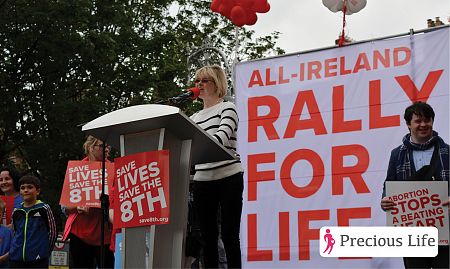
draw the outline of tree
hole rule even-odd
[[[191,71],[186,62],[191,44],[199,44],[207,37],[230,58],[234,57],[235,41],[233,25],[227,20],[209,10],[210,1],[190,0],[130,0],[126,1],[88,0],[0,0],[0,125],[0,159],[3,164],[13,157],[22,168],[39,175],[43,183],[43,199],[49,202],[56,210],[68,160],[80,159],[83,154],[81,149],[84,137],[80,126],[105,113],[130,105],[149,103],[179,94],[182,89],[190,86],[189,75]],[[243,29],[239,37],[238,43],[248,45],[238,47],[237,55],[243,60],[285,53],[275,45],[279,32],[255,41],[252,37],[254,32]],[[186,103],[183,107],[190,114],[196,107]]]

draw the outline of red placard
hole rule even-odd
[[[169,192],[169,151],[163,150],[135,154],[115,159],[116,175],[115,181],[114,196],[115,201],[114,206],[114,228],[145,226],[159,224],[169,224],[170,203]]]
[[[63,188],[60,200],[60,205],[71,206],[84,206],[100,208],[101,207],[100,198],[102,187],[102,162],[98,161],[69,161],[67,167]],[[107,162],[105,166],[105,194],[108,194],[108,182],[113,182],[114,172],[114,164]]]
[[[10,224],[12,220],[12,215],[14,208],[14,196],[0,196],[0,199],[4,201],[5,205],[5,211],[2,217],[1,218],[1,224],[6,225]]]

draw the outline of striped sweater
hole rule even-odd
[[[224,101],[213,106],[202,110],[192,115],[190,118],[209,134],[228,149],[236,152],[236,137],[238,121],[238,118],[235,105],[233,103]],[[226,161],[222,161],[210,163],[198,164],[195,167],[195,171],[194,180],[199,181],[209,181],[221,179],[244,171],[239,160],[228,160]]]

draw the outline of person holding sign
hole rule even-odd
[[[13,196],[14,198],[14,208],[19,208],[23,200],[19,193],[18,188],[19,190],[19,173],[14,169],[5,166],[0,169],[0,189],[2,193],[6,196]]]
[[[72,257],[73,264],[73,268],[100,268],[101,262],[100,258],[101,246],[101,235],[102,213],[102,209],[82,206],[66,206],[65,211],[68,216],[65,227],[63,241],[70,237],[70,253]],[[92,136],[88,136],[83,146],[86,156],[82,161],[101,161],[103,157],[103,147],[105,146],[102,141]],[[112,226],[109,222],[105,224],[104,240],[105,246],[105,260],[104,264],[105,268],[114,268],[114,254],[109,248]],[[109,148],[107,145],[105,151],[108,158]]]
[[[415,180],[442,180],[449,181],[449,145],[444,142],[433,129],[435,114],[432,108],[429,104],[420,101],[412,104],[405,109],[404,118],[410,132],[403,137],[403,143],[392,151],[385,181],[403,181],[412,180],[419,175],[418,170],[431,169],[433,175],[429,178],[418,178]],[[432,258],[426,257],[403,257],[405,268],[449,268],[449,246],[439,246],[439,251],[437,256]],[[386,192],[384,188],[381,203],[381,208],[386,211],[395,209],[396,204],[386,196]],[[443,202],[442,205],[449,206],[450,199]],[[432,160],[436,160],[435,162],[431,163]]]
[[[204,253],[205,268],[218,268],[218,231],[217,218],[219,207],[221,211],[221,234],[227,258],[228,268],[241,268],[241,255],[239,234],[242,208],[243,178],[243,169],[239,160],[230,160],[196,165],[195,170],[193,190],[194,202],[194,209],[198,215],[200,227],[200,231],[205,242]],[[232,151],[236,151],[236,136],[238,120],[235,104],[223,100],[228,88],[225,72],[221,67],[215,65],[203,67],[196,71],[195,78],[195,86],[200,89],[200,97],[203,102],[203,109],[191,116],[192,120],[220,143]]]

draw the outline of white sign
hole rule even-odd
[[[437,228],[439,232],[439,245],[449,245],[449,217],[448,206],[442,206],[442,202],[448,201],[448,182],[444,181],[386,181],[386,196],[396,204],[394,209],[386,212],[387,218],[387,225],[394,226],[432,226]]]
[[[438,230],[434,227],[322,227],[320,230],[320,253],[322,257],[435,257],[438,253]]]

